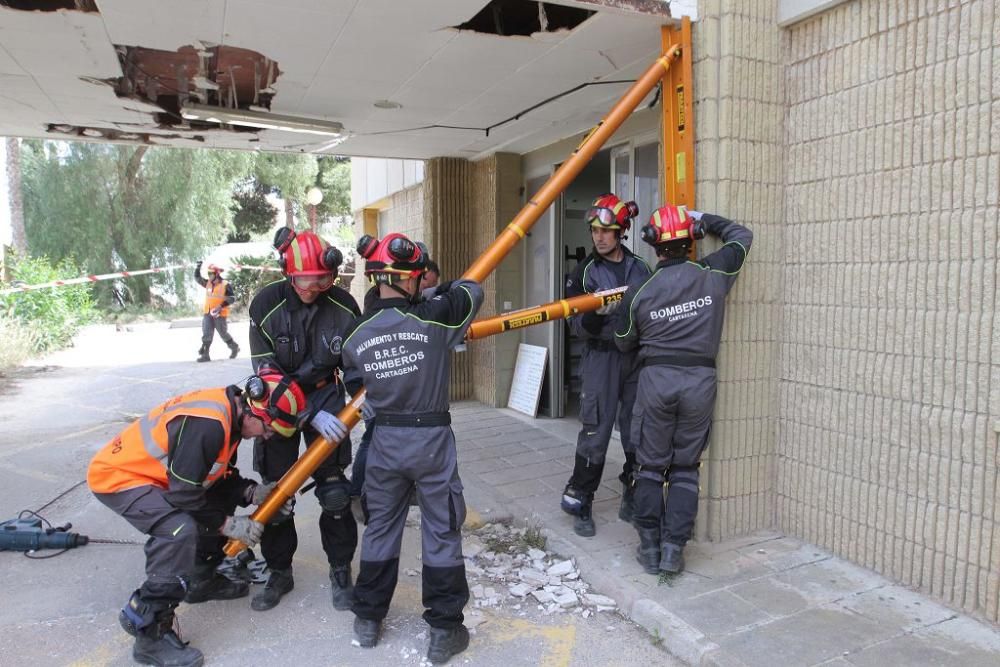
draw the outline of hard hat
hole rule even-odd
[[[336,274],[343,260],[343,255],[339,249],[329,244],[311,231],[298,233],[284,226],[277,231],[274,241],[274,246],[279,253],[279,265],[286,276],[313,276],[331,274]]]
[[[268,371],[260,375],[251,376],[246,383],[245,390],[248,406],[253,415],[261,419],[276,432],[286,437],[291,437],[296,431],[297,416],[305,412],[307,402],[304,393],[295,381],[277,372]]]
[[[607,193],[596,198],[591,207],[586,213],[584,218],[588,226],[606,229],[614,229],[626,232],[631,228],[631,220],[640,213],[637,205],[634,201],[622,202],[615,194]]]
[[[207,271],[209,274],[214,273],[221,276],[223,269],[219,266],[213,263],[210,263],[207,268]]]
[[[366,234],[358,241],[357,252],[366,259],[365,276],[385,276],[384,280],[391,280],[393,276],[400,278],[418,278],[426,269],[429,254],[425,245],[419,242],[414,242],[401,233],[392,233],[380,240]]]
[[[676,206],[666,205],[655,210],[651,216],[648,224],[643,227],[640,233],[642,240],[651,245],[673,242],[685,242],[689,243],[693,240],[704,236],[700,225],[696,225],[683,206]]]

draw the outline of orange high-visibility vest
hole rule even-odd
[[[89,465],[87,479],[90,489],[96,493],[113,493],[142,486],[151,485],[164,489],[169,487],[167,472],[168,437],[167,424],[176,417],[188,416],[215,419],[223,426],[224,440],[217,458],[202,485],[208,487],[226,473],[230,459],[235,456],[237,447],[231,444],[233,413],[225,387],[195,391],[170,399],[130,425],[96,454]]]
[[[212,309],[217,307],[221,308],[220,317],[228,317],[230,311],[229,304],[225,304],[226,292],[228,282],[224,280],[216,282],[210,281],[206,283],[206,295],[203,312],[204,314],[208,314]]]

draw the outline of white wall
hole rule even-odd
[[[423,181],[424,165],[423,160],[409,160],[374,158],[355,158],[351,162],[351,210],[356,211]]]

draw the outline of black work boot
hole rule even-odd
[[[197,359],[198,362],[206,362],[210,361],[209,352],[209,347],[203,344],[199,350],[199,356]]]
[[[640,543],[637,548],[636,555],[637,560],[647,574],[658,575],[661,558],[660,531],[658,528],[649,528],[637,527]]]
[[[586,500],[587,494],[583,491],[567,483],[560,504],[561,509],[568,514],[575,516],[579,515],[582,507]]]
[[[353,590],[351,564],[336,566],[331,565],[329,574],[331,585],[333,607],[337,610],[350,610],[353,602]]]
[[[661,547],[659,570],[666,573],[677,574],[683,571],[685,564],[683,556],[683,546],[667,542],[664,542]]]
[[[225,600],[241,598],[247,596],[249,592],[249,584],[245,582],[235,582],[217,572],[215,563],[199,563],[195,568],[188,586],[184,601],[191,604],[205,602],[211,600]]]
[[[593,496],[588,495],[585,503],[581,506],[580,511],[574,518],[574,532],[578,535],[584,537],[593,537],[596,533],[596,527],[592,515],[592,508]]]
[[[239,345],[232,341],[229,345],[231,351],[229,359],[235,359],[238,355],[240,351]]]
[[[427,655],[427,659],[433,664],[444,664],[453,656],[465,650],[469,644],[469,632],[463,624],[451,629],[430,627],[430,641]]]
[[[635,506],[634,501],[635,488],[628,482],[626,481],[622,483],[622,493],[621,502],[618,515],[620,520],[630,523],[633,522]]]
[[[285,570],[271,570],[266,584],[263,590],[256,594],[251,600],[251,609],[258,611],[270,610],[277,605],[282,597],[294,588],[294,582],[292,568]]]
[[[359,646],[365,648],[372,648],[376,646],[380,637],[382,624],[381,621],[372,620],[355,617],[353,628],[353,632],[352,645]]]
[[[179,638],[172,628],[174,615],[172,611],[159,617],[153,624],[138,631],[133,649],[133,658],[137,663],[162,667],[201,667],[204,662],[203,654],[198,650],[189,646]]]

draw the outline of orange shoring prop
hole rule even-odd
[[[517,310],[492,317],[474,320],[465,336],[467,340],[479,339],[508,331],[593,311],[607,304],[622,300],[628,287],[621,287],[594,293],[589,293],[536,306]]]
[[[473,263],[462,278],[481,282],[486,278],[526,234],[556,198],[572,181],[668,71],[674,60],[680,56],[680,47],[675,45],[655,61],[614,106],[605,118],[592,128],[570,156],[554,173],[497,238]],[[341,444],[316,437],[307,450],[285,474],[262,504],[250,515],[253,520],[266,524],[297,491],[320,465]],[[362,387],[337,415],[349,431],[361,420],[361,410],[365,397],[365,391]],[[231,538],[225,546],[225,553],[233,557],[245,549],[246,544]],[[593,297],[583,295],[584,299],[596,303]]]

